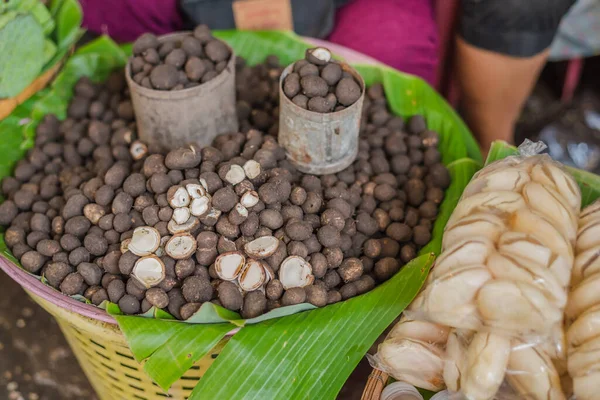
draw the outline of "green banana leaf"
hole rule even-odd
[[[159,310],[151,310],[144,316],[124,316],[114,304],[105,305],[108,312],[115,316],[137,360],[151,366],[145,369],[160,387],[167,389],[191,365],[189,359],[181,358],[193,351],[194,360],[209,351],[229,330],[242,327],[226,345],[224,350],[190,398],[197,399],[204,393],[220,393],[213,398],[314,398],[316,393],[323,399],[333,398],[369,347],[390,323],[400,314],[420,289],[441,246],[442,231],[466,184],[480,166],[482,160],[477,144],[461,120],[436,92],[420,79],[383,66],[354,65],[368,84],[382,82],[394,113],[406,118],[416,113],[424,114],[430,127],[440,133],[443,161],[451,171],[452,183],[441,206],[431,242],[420,255],[390,280],[367,294],[321,309],[306,304],[279,309],[253,320],[244,321],[236,314],[210,304],[205,305],[188,322],[173,321],[169,315]],[[0,162],[0,178],[8,174],[15,163],[33,143],[35,127],[45,114],[54,113],[60,118],[64,118],[74,83],[80,76],[88,76],[97,81],[104,79],[113,68],[125,65],[128,47],[118,47],[110,39],[103,37],[79,49],[68,61],[52,86],[18,107],[10,117],[0,123],[3,140],[0,144],[0,152],[5,146],[8,151]],[[277,54],[284,65],[302,57],[309,45],[291,33],[221,31],[214,34],[226,41],[251,64],[263,61],[268,54]],[[221,385],[236,377],[244,380],[243,385]],[[0,249],[5,255],[9,255],[2,239]],[[61,8],[69,1],[62,0]]]
[[[582,208],[593,202],[600,197],[600,176],[594,174],[586,171],[567,166],[566,168],[573,176],[579,185],[581,190],[582,198]],[[486,161],[486,165],[490,163],[504,158],[508,156],[517,155],[518,153],[517,148],[503,141],[495,141],[491,146]]]

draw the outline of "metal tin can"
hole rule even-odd
[[[130,63],[127,64],[125,73],[136,117],[138,135],[140,139],[152,147],[167,150],[191,143],[195,143],[203,147],[211,144],[215,136],[222,133],[231,133],[239,131],[236,110],[235,73],[235,55],[232,48],[230,58],[225,69],[214,78],[198,86],[186,89],[170,91],[153,90],[137,84],[131,77]],[[182,39],[190,34],[190,32],[180,32],[158,37],[160,44],[168,41]]]
[[[360,85],[362,92],[360,97],[355,103],[340,111],[328,113],[319,113],[304,109],[293,103],[283,92],[283,82],[286,76],[290,74],[293,68],[293,64],[285,68],[281,76],[279,85],[280,109],[278,142],[285,149],[288,157],[298,170],[305,173],[320,175],[337,173],[352,164],[358,154],[358,140],[363,103],[365,92],[365,85],[361,75],[347,64],[340,63],[343,70],[351,74]]]

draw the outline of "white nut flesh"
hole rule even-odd
[[[191,203],[190,208],[191,214],[195,216],[201,216],[208,212],[211,204],[210,199],[210,198],[206,196],[203,196],[198,198],[194,198]]]
[[[121,253],[124,253],[128,251],[128,247],[131,241],[131,238],[127,238],[129,239],[126,239],[121,242],[120,249]]]
[[[263,267],[262,262],[254,259],[249,259],[246,263],[238,279],[239,285],[244,291],[248,292],[253,291],[261,287],[266,281],[266,272]]]
[[[259,201],[259,197],[257,192],[255,191],[248,191],[242,195],[240,202],[244,207],[249,208],[250,208],[256,205]]]
[[[215,261],[215,270],[217,274],[220,278],[224,280],[231,281],[235,280],[240,274],[244,266],[246,261],[245,256],[241,253],[236,251],[224,253],[218,256]]]
[[[247,208],[245,207],[240,203],[239,203],[234,207],[234,211],[241,217],[245,217],[244,218],[248,217],[248,213],[249,215]]]
[[[208,186],[206,180],[204,178],[200,178],[199,181],[201,186],[207,191],[208,191]]]
[[[281,264],[279,271],[279,278],[285,290],[296,287],[304,287],[313,283],[314,277],[312,274],[312,268],[309,262],[298,256],[288,256]]]
[[[186,222],[190,217],[190,209],[187,207],[178,207],[180,208],[176,208],[173,212],[172,219],[178,224],[182,224]]]
[[[167,194],[168,201],[172,208],[187,207],[190,203],[190,196],[186,189],[182,187],[177,187],[175,186],[170,188]]]
[[[131,240],[128,246],[128,250],[139,256],[146,256],[155,252],[159,247],[161,238],[159,233],[154,227],[142,226],[144,227],[139,227],[134,230]]]
[[[249,179],[253,179],[259,176],[261,172],[261,168],[260,163],[254,160],[249,160],[244,164],[243,169],[245,173],[245,174]]]
[[[140,141],[135,141],[131,144],[130,149],[130,153],[133,159],[137,161],[138,160],[142,159],[144,157],[148,154],[148,149],[146,145],[142,142]]]
[[[188,193],[192,199],[197,199],[206,196],[207,193],[205,188],[202,185],[198,184],[186,184],[186,189]]]
[[[263,236],[249,242],[244,245],[244,251],[251,257],[258,259],[260,259],[268,257],[275,253],[279,245],[279,241],[276,237],[272,236]]]
[[[175,234],[165,245],[165,250],[166,254],[173,258],[177,260],[190,258],[196,250],[197,246],[197,241],[189,234],[187,233]]]
[[[168,222],[167,228],[171,234],[176,234],[180,233],[189,232],[196,228],[198,226],[199,222],[196,217],[192,216],[183,224],[178,224],[172,220]]]
[[[243,168],[236,164],[232,165],[231,165],[229,170],[226,174],[225,176],[225,180],[229,183],[233,185],[236,185],[243,181],[246,177],[245,173]]]
[[[157,285],[165,279],[165,267],[163,261],[153,255],[152,256],[142,257],[136,262],[132,271],[132,276],[143,285],[147,289]]]
[[[327,49],[322,47],[319,47],[315,48],[310,51],[312,56],[324,62],[329,62],[331,59],[331,52]]]

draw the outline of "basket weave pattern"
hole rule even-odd
[[[167,395],[146,375],[142,367],[134,358],[118,326],[89,318],[57,306],[27,290],[34,301],[47,311],[55,318],[75,355],[85,374],[101,400],[163,400],[168,397],[174,399],[187,399],[197,383],[219,353],[224,345],[224,340],[209,354],[200,360],[176,382],[172,386]]]

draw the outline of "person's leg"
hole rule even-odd
[[[514,124],[544,65],[548,56],[548,50],[561,19],[575,0],[534,0],[525,2],[521,0],[463,0],[459,34],[456,41],[455,69],[461,95],[461,111],[466,121],[479,140],[485,153],[492,141],[499,139],[512,141]]]

